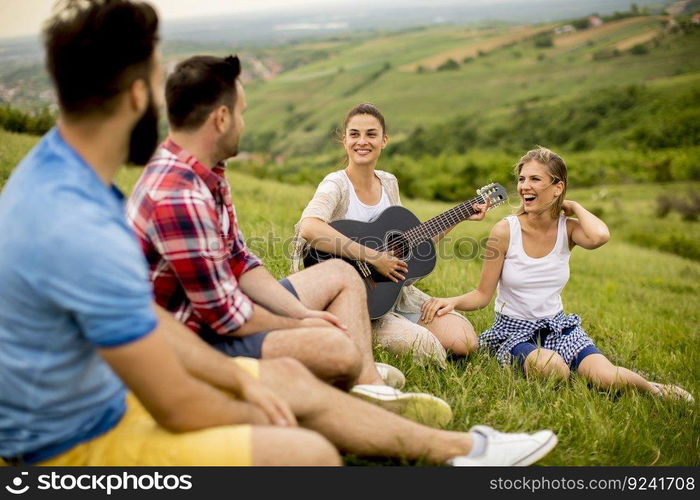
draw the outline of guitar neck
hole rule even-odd
[[[485,203],[483,196],[478,196],[460,204],[441,214],[432,218],[425,222],[411,229],[404,232],[404,235],[413,246],[423,241],[431,239],[443,232],[453,227],[478,212],[474,207],[475,204],[481,204]]]

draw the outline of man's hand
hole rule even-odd
[[[278,396],[259,381],[252,377],[246,377],[242,384],[239,396],[242,400],[256,406],[268,419],[270,425],[293,427],[298,425],[296,419],[287,402]]]
[[[297,319],[301,319],[306,326],[328,326],[340,329],[347,334],[347,326],[341,322],[339,318],[333,314],[327,311],[321,311],[308,309]]]

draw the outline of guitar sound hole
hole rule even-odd
[[[386,247],[387,251],[391,251],[395,256],[403,260],[408,260],[410,257],[410,246],[403,233],[396,232],[387,234],[386,241]]]

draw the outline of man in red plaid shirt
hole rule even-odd
[[[229,355],[257,358],[293,357],[305,364],[316,376],[338,386],[351,389],[354,394],[401,413],[429,415],[431,423],[445,423],[452,417],[449,404],[429,394],[400,392],[404,377],[396,368],[374,363],[364,284],[351,266],[337,259],[304,270],[278,282],[246,246],[231,199],[230,187],[225,178],[225,160],[237,154],[245,107],[244,90],[239,80],[240,64],[237,57],[224,58],[197,56],[180,63],[167,80],[166,95],[171,132],[149,163],[135,187],[127,207],[127,217],[139,238],[148,262],[157,302],[213,346]]]

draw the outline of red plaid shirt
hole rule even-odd
[[[238,225],[228,183],[224,176],[224,164],[219,164],[210,169],[169,139],[162,144],[141,175],[127,204],[127,217],[139,240],[149,265],[151,278],[157,303],[174,314],[176,318],[199,334],[205,324],[218,334],[230,334],[252,317],[253,303],[239,287],[238,280],[242,274],[262,264],[260,260],[248,250]]]

